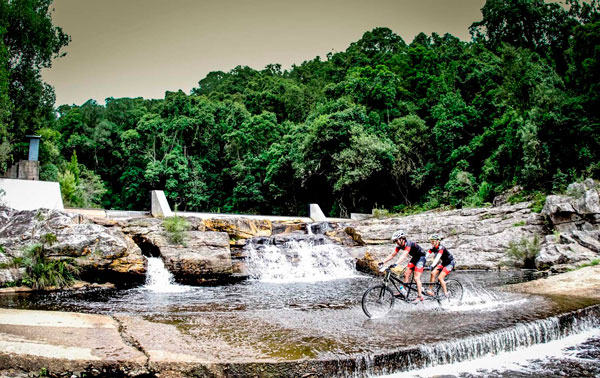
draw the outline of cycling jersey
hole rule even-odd
[[[407,240],[405,244],[404,248],[399,247],[401,246],[396,246],[396,253],[398,252],[402,249],[405,251],[408,251],[410,256],[411,256],[411,260],[414,259],[418,259],[422,256],[426,256],[426,253],[417,243],[410,241]]]
[[[407,266],[408,269],[412,269],[416,272],[423,272],[426,259],[426,253],[417,243],[410,241],[406,241],[404,248],[397,246],[395,252],[399,252],[401,249],[408,252],[408,254],[411,258]]]
[[[437,253],[441,255],[439,263],[440,265],[445,266],[449,265],[452,262],[454,262],[454,258],[452,254],[449,252],[447,248],[441,245],[440,245],[436,248],[432,247],[432,248],[428,250],[428,253]]]

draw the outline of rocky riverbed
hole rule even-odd
[[[534,212],[530,202],[508,204],[497,201],[493,207],[426,212],[410,216],[309,224],[299,221],[280,222],[239,217],[212,219],[187,218],[191,229],[185,233],[183,242],[173,243],[161,219],[149,218],[114,220],[88,218],[81,215],[51,210],[19,211],[0,206],[0,286],[10,286],[23,277],[23,270],[11,263],[15,257],[22,257],[26,249],[34,243],[40,243],[46,234],[56,235],[56,241],[46,247],[50,259],[70,259],[81,268],[81,279],[92,282],[112,282],[119,285],[143,282],[146,270],[145,256],[160,256],[179,283],[200,284],[211,282],[223,282],[244,277],[248,273],[244,263],[248,256],[247,246],[254,240],[261,239],[263,243],[277,243],[311,237],[312,233],[324,234],[326,241],[342,245],[356,260],[359,268],[368,269],[370,261],[381,259],[393,250],[389,237],[396,229],[403,229],[411,239],[427,247],[429,234],[440,233],[446,236],[443,242],[457,259],[457,269],[504,269],[514,266],[507,258],[506,250],[511,242],[540,240],[540,250],[535,260],[537,269],[555,272],[562,272],[600,257],[600,215],[599,184],[590,179],[580,183],[572,184],[565,195],[548,196],[541,214]]]

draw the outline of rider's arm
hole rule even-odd
[[[435,257],[431,264],[431,267],[434,269],[440,259],[443,253],[444,252],[440,250],[436,256]]]
[[[399,249],[396,247],[393,252],[382,261],[382,264],[384,264],[388,262],[390,260],[398,253]]]

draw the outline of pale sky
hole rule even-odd
[[[211,71],[229,71],[239,64],[262,70],[267,64],[278,63],[285,69],[318,56],[324,57],[329,52],[344,51],[350,43],[359,40],[363,33],[377,27],[388,27],[409,44],[418,33],[449,33],[465,41],[469,40],[468,27],[474,22],[480,20],[484,0],[239,0],[54,0],[53,22],[71,36],[72,41],[64,50],[68,55],[55,61],[52,68],[43,72],[43,79],[55,88],[57,104],[81,104],[92,98],[103,104],[107,97],[130,97],[163,98],[166,91],[182,90],[187,93]]]

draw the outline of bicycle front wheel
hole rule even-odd
[[[362,300],[362,308],[364,312],[369,318],[380,317],[388,313],[394,305],[395,298],[392,291],[389,287],[380,284],[368,288],[363,295]]]
[[[456,304],[460,303],[463,297],[463,289],[462,285],[459,281],[450,279],[452,280],[446,280],[446,284],[448,295],[445,295],[442,286],[438,286],[437,292],[436,294],[438,302],[442,305],[451,304]]]

